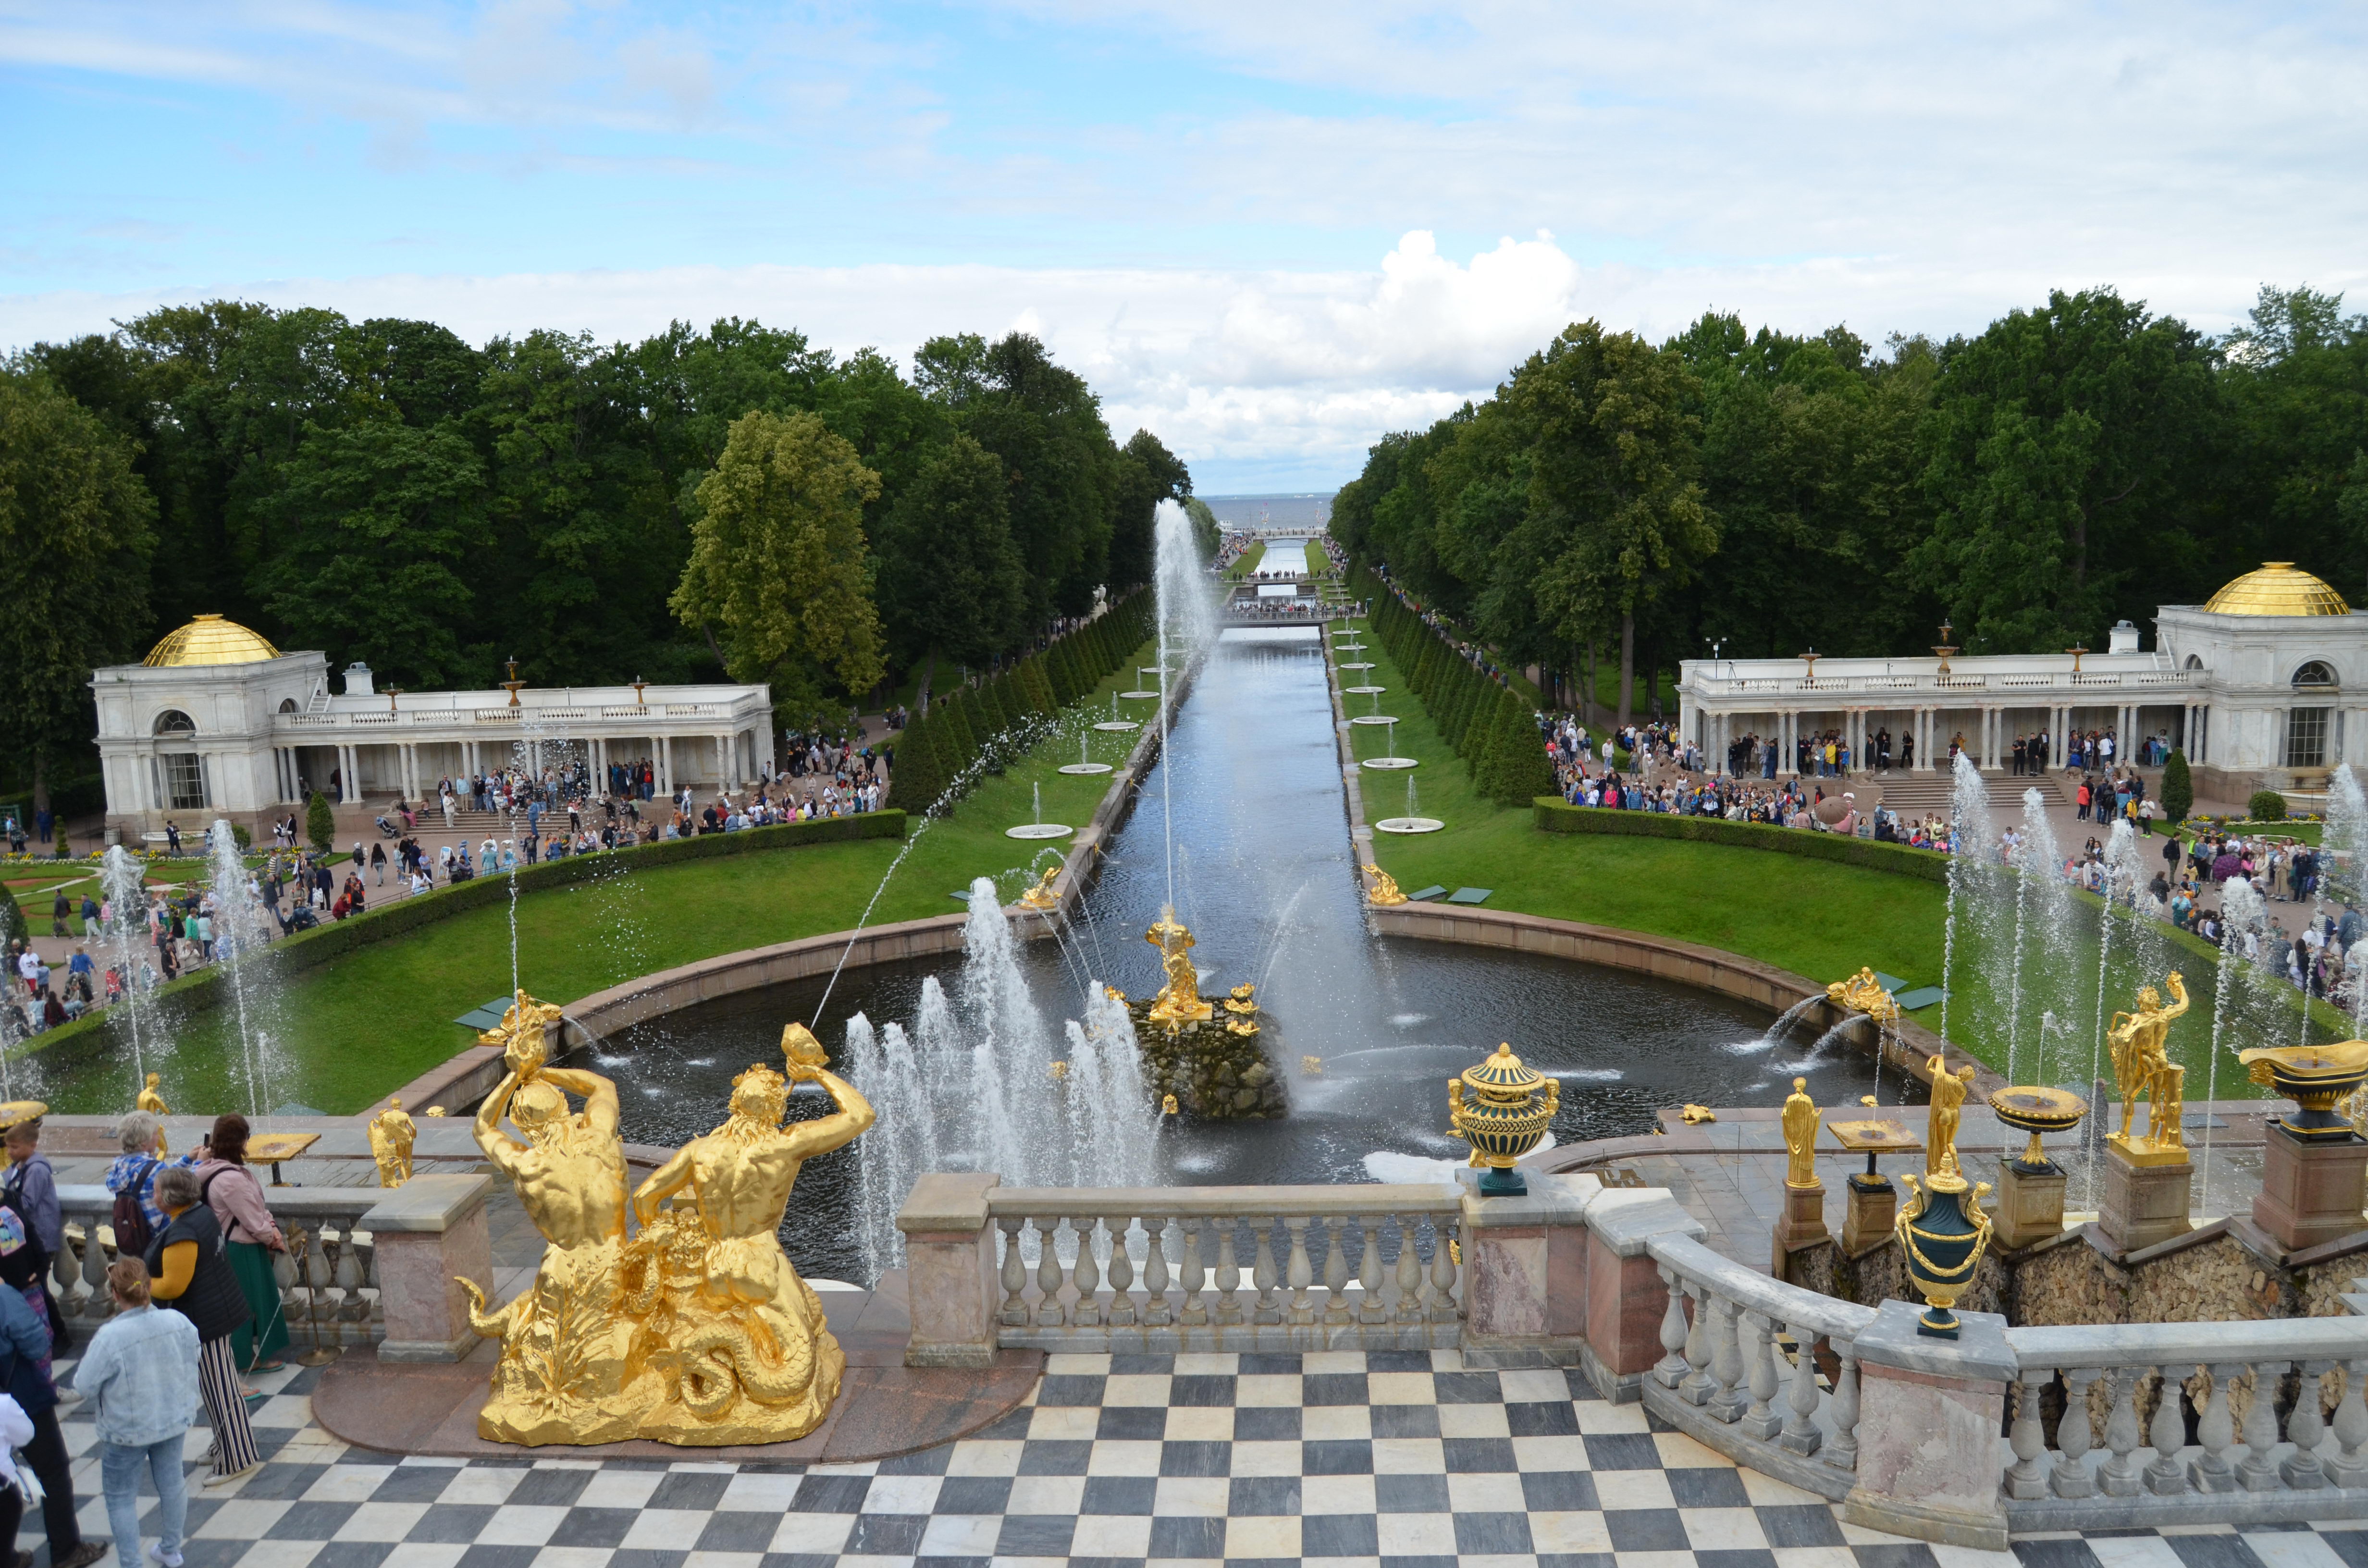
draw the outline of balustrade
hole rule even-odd
[[[1460,1336],[1459,1188],[1438,1185],[1138,1189],[989,1189],[988,1210],[998,1237],[998,1343],[1061,1349],[1406,1348],[1454,1345]]]
[[[374,1238],[357,1223],[384,1195],[375,1187],[266,1187],[267,1200],[290,1247],[272,1259],[293,1352],[375,1343],[384,1338],[383,1312],[379,1299]],[[112,1226],[112,1197],[101,1187],[62,1183],[59,1187],[66,1243],[51,1265],[52,1285],[64,1318],[91,1331],[115,1313],[112,1297],[106,1285],[106,1268],[119,1256]]]

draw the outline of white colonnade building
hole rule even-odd
[[[739,787],[771,770],[774,760],[770,691],[763,685],[537,688],[514,679],[488,691],[378,691],[367,666],[349,665],[335,695],[324,653],[281,653],[257,633],[215,615],[202,615],[161,640],[140,665],[100,667],[92,673],[109,830],[133,841],[174,817],[184,828],[218,815],[253,828],[318,791],[349,806],[375,799],[430,801],[441,778],[586,762],[600,793],[610,764],[653,763],[657,793]]]
[[[2137,745],[2157,734],[2186,753],[2200,796],[2241,801],[2254,790],[2318,790],[2338,762],[2368,765],[2368,616],[2351,610],[2332,586],[2286,562],[2271,562],[2229,583],[2203,606],[2163,606],[2156,616],[2156,648],[2143,650],[2139,630],[2125,620],[2110,631],[2105,651],[1967,657],[1945,646],[1920,657],[1696,659],[1682,662],[1679,687],[1681,732],[1722,768],[1730,744],[1748,735],[1777,746],[1779,778],[1793,774],[1801,741],[1838,733],[1848,741],[1857,768],[1872,766],[1871,736],[1888,729],[1896,767],[1904,738],[1913,736],[1913,771],[1943,767],[1954,740],[1987,771],[2006,768],[2019,735],[2046,734],[2051,767],[2062,767],[2068,732],[2111,732],[2119,763],[2133,760]]]

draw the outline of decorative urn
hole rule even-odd
[[[2065,1133],[2077,1127],[2089,1109],[2087,1102],[2076,1094],[2058,1088],[2036,1085],[2016,1085],[1994,1091],[1987,1097],[1989,1106],[1999,1122],[2030,1134],[2030,1142],[2024,1153],[2014,1161],[2018,1168],[2030,1175],[2049,1172],[2053,1165],[2044,1152],[2041,1140],[2044,1133]]]
[[[1956,1167],[1952,1153],[1941,1168],[1921,1180],[1912,1173],[1903,1176],[1914,1195],[1896,1219],[1896,1232],[1910,1285],[1925,1297],[1929,1310],[1918,1318],[1918,1335],[1945,1339],[1957,1339],[1961,1325],[1952,1308],[1971,1284],[1991,1233],[1991,1221],[1978,1202],[1989,1190],[1988,1184],[1969,1184]]]
[[[2368,1040],[2355,1040],[2333,1044],[2250,1049],[2238,1052],[2238,1061],[2248,1066],[2252,1083],[2271,1087],[2301,1107],[2299,1114],[2278,1119],[2277,1125],[2289,1135],[2305,1142],[2341,1142],[2354,1136],[2352,1121],[2334,1109],[2337,1102],[2368,1083]]]
[[[1526,1182],[1515,1164],[1540,1143],[1559,1107],[1559,1081],[1526,1067],[1505,1042],[1493,1054],[1448,1084],[1452,1134],[1467,1140],[1473,1147],[1472,1164],[1486,1167],[1478,1187],[1482,1196],[1517,1196],[1526,1193]]]

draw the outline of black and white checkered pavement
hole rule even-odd
[[[294,1369],[259,1380],[271,1396],[254,1409],[264,1470],[231,1489],[202,1490],[204,1427],[191,1432],[188,1568],[1089,1568],[1316,1561],[1338,1568],[2015,1568],[2006,1555],[1914,1542],[1842,1523],[1824,1500],[1745,1469],[1553,1371],[1466,1371],[1455,1351],[1156,1357],[1054,1356],[1030,1403],[973,1437],[894,1460],[849,1465],[590,1460],[547,1449],[492,1460],[409,1460],[347,1448],[311,1422],[308,1392],[317,1373]],[[2018,1568],[2368,1568],[2368,1528],[2122,1531],[2017,1539]],[[86,1533],[108,1535],[90,1417],[76,1408],[64,1423]],[[22,1544],[40,1542],[36,1517]]]

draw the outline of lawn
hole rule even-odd
[[[1235,579],[1242,579],[1256,570],[1267,549],[1266,540],[1259,540],[1254,541],[1234,563],[1225,570],[1224,576]]]
[[[1362,773],[1366,820],[1407,813],[1406,778],[1413,778],[1417,812],[1447,823],[1436,835],[1375,836],[1376,861],[1408,892],[1434,884],[1492,889],[1486,906],[1645,932],[1736,952],[1822,982],[1839,979],[1866,965],[1919,986],[1941,982],[1948,905],[1944,883],[1752,848],[1638,837],[1540,832],[1529,809],[1504,809],[1475,795],[1463,764],[1445,744],[1378,643],[1366,636],[1364,683],[1388,687],[1381,710],[1396,715],[1395,750],[1421,763],[1411,774]],[[2119,919],[2103,986],[2098,983],[2105,926],[2100,902],[2077,894],[2055,903],[2035,895],[2024,911],[2021,967],[2004,960],[2017,940],[2011,918],[1960,921],[1947,1033],[1954,1043],[2018,1078],[2081,1084],[2097,1069],[2100,1014],[2130,1007],[2137,987],[2180,969],[2193,1005],[2169,1034],[2172,1055],[2189,1068],[2189,1097],[2258,1096],[2232,1057],[2244,1045],[2294,1042],[2305,1029],[2293,989],[2236,963],[2226,1007],[2217,1006],[2216,954],[2157,922]],[[2341,1015],[2319,1004],[2308,1027],[2311,1039],[2345,1038],[2351,1031]],[[1385,728],[1351,725],[1358,757],[1382,755]],[[1912,1015],[1928,1028],[1942,1026],[1938,1004]],[[2223,1048],[2213,1073],[2214,1016]],[[1349,698],[1350,712],[1366,710],[1370,699]],[[1984,972],[2015,979],[1986,983]]]
[[[1031,819],[1031,787],[1041,788],[1044,820],[1083,825],[1114,777],[1060,775],[1058,765],[1078,760],[1081,736],[1092,759],[1120,766],[1140,733],[1103,733],[1090,724],[1110,715],[1110,692],[1135,687],[1135,667],[1155,656],[1148,643],[1092,695],[1065,713],[1056,733],[1001,775],[985,779],[947,818],[915,825],[909,853],[884,891],[881,881],[905,844],[879,839],[713,858],[633,871],[622,857],[617,873],[569,887],[525,893],[518,900],[519,980],[541,999],[565,1003],[638,976],[718,954],[853,927],[878,891],[871,925],[962,911],[951,894],[981,874],[994,876],[1006,901],[1068,849],[1067,839],[1032,845],[1005,837],[1003,829]],[[480,908],[359,950],[248,1002],[276,1042],[267,1107],[297,1102],[337,1114],[356,1111],[470,1043],[471,1032],[451,1020],[510,989],[510,910],[500,905]],[[231,1006],[202,1009],[179,1023],[169,1060],[146,1063],[165,1073],[168,1103],[245,1108],[247,1092]],[[41,1062],[42,1096],[63,1111],[108,1111],[128,1106],[135,1076],[120,1028],[58,1062]],[[1153,703],[1121,702],[1129,717],[1146,717]]]

